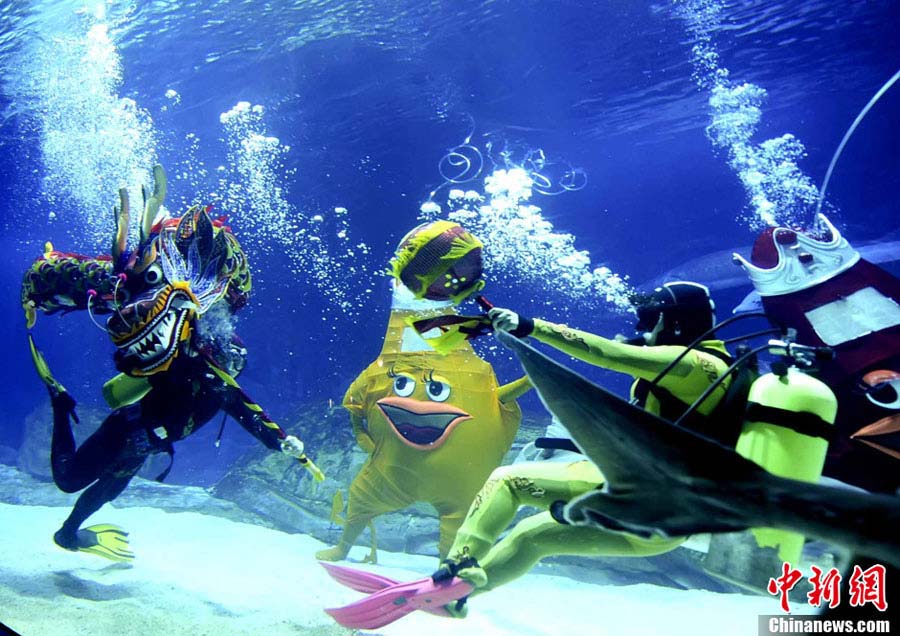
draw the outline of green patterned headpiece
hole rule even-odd
[[[448,221],[435,221],[416,227],[402,239],[390,264],[392,275],[399,280],[418,298],[440,301],[451,301],[456,304],[485,287],[482,277],[482,242],[458,224]]]

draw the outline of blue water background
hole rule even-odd
[[[338,403],[350,382],[379,352],[389,305],[388,279],[381,273],[397,241],[420,221],[419,207],[434,189],[447,200],[439,163],[448,150],[468,139],[481,148],[535,149],[588,175],[585,188],[555,196],[534,195],[531,200],[558,231],[573,234],[577,248],[640,288],[687,260],[727,248],[748,247],[759,231],[747,221],[748,195],[722,149],[714,148],[704,131],[710,122],[709,94],[698,85],[692,49],[699,39],[679,13],[685,3],[629,1],[364,2],[108,2],[101,18],[94,2],[10,2],[0,7],[0,192],[0,297],[4,342],[0,443],[15,448],[22,442],[22,420],[47,398],[29,362],[19,295],[21,275],[48,239],[63,251],[96,254],[108,249],[117,187],[137,183],[103,183],[93,191],[99,209],[83,210],[84,201],[56,188],[79,163],[48,165],[45,130],[55,104],[21,89],[29,83],[28,52],[64,32],[83,35],[91,24],[105,23],[122,68],[116,96],[129,98],[152,119],[152,151],[170,173],[169,210],[217,190],[216,167],[228,164],[228,138],[219,117],[243,101],[265,107],[264,132],[278,140],[275,173],[289,215],[333,217],[334,207],[345,207],[349,243],[329,228],[319,235],[337,251],[354,248],[330,281],[311,283],[315,263],[301,261],[311,234],[270,242],[258,217],[233,213],[229,221],[248,252],[255,278],[251,305],[240,313],[239,330],[252,356],[240,383],[279,421],[289,421],[310,404]],[[818,186],[845,130],[870,97],[900,67],[899,10],[893,0],[780,2],[756,0],[714,3],[717,21],[709,32],[731,81],[751,83],[768,91],[754,143],[790,132],[806,146],[797,166]],[[893,88],[873,109],[845,150],[827,193],[830,216],[852,242],[898,237],[900,87]],[[114,373],[109,339],[82,313],[38,318],[35,335],[60,379],[81,403],[101,405],[100,385]],[[605,334],[628,330],[629,316],[601,299],[588,303],[571,298],[552,274],[531,278],[489,269],[487,294],[496,303]],[[213,446],[214,424],[181,445],[172,480],[203,482],[213,477],[201,466],[223,467],[255,441],[232,423],[218,456]],[[506,381],[518,371],[509,357],[491,345],[480,347]],[[722,317],[751,289],[746,285],[717,293]],[[588,374],[624,391],[625,380],[580,365]],[[112,137],[98,144],[134,144],[134,138]],[[60,70],[77,76],[84,70],[75,65]],[[481,187],[484,176],[460,187]],[[533,396],[525,405],[540,409]]]

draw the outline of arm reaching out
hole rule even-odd
[[[316,481],[323,481],[325,477],[321,470],[306,456],[303,442],[295,436],[286,434],[284,430],[267,415],[262,408],[246,394],[233,377],[207,359],[208,366],[219,379],[224,383],[227,396],[224,409],[247,430],[269,448],[277,450],[297,459],[312,475]]]

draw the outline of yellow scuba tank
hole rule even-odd
[[[800,369],[779,364],[773,366],[774,371],[756,379],[750,387],[742,428],[735,450],[775,475],[814,483],[821,475],[837,409],[836,397],[828,386]],[[747,531],[712,535],[702,565],[706,571],[733,584],[761,593],[766,593],[769,578],[780,574],[784,561],[800,568],[804,538],[801,534],[768,528],[753,528]],[[827,568],[833,556],[822,554],[817,565]]]
[[[791,366],[782,373],[768,373],[758,378],[750,387],[746,417],[735,450],[775,475],[815,483],[821,476],[831,431],[837,409],[837,398],[826,384],[797,368]],[[798,564],[805,537],[796,533],[764,528],[751,530],[760,548],[770,547],[776,549],[780,560]]]

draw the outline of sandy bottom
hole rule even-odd
[[[103,509],[90,523],[113,522],[127,529],[137,558],[132,564],[117,564],[95,556],[64,551],[53,544],[52,535],[69,512],[69,508],[0,505],[0,621],[24,636],[45,636],[82,634],[120,636],[129,634],[180,636],[347,634],[352,632],[335,624],[322,608],[349,604],[362,596],[335,583],[315,561],[314,554],[324,544],[305,535],[291,534],[195,513],[168,513],[152,508]],[[779,613],[777,599],[645,586],[597,586],[557,576],[533,574],[472,600],[466,620],[439,618],[418,611],[386,627],[359,633],[392,636],[458,636],[463,628],[468,634],[508,636],[580,634],[591,635],[757,635],[757,615]],[[434,571],[436,559],[381,551],[378,572],[403,581],[422,577]],[[356,547],[350,558],[360,560],[367,550]]]

